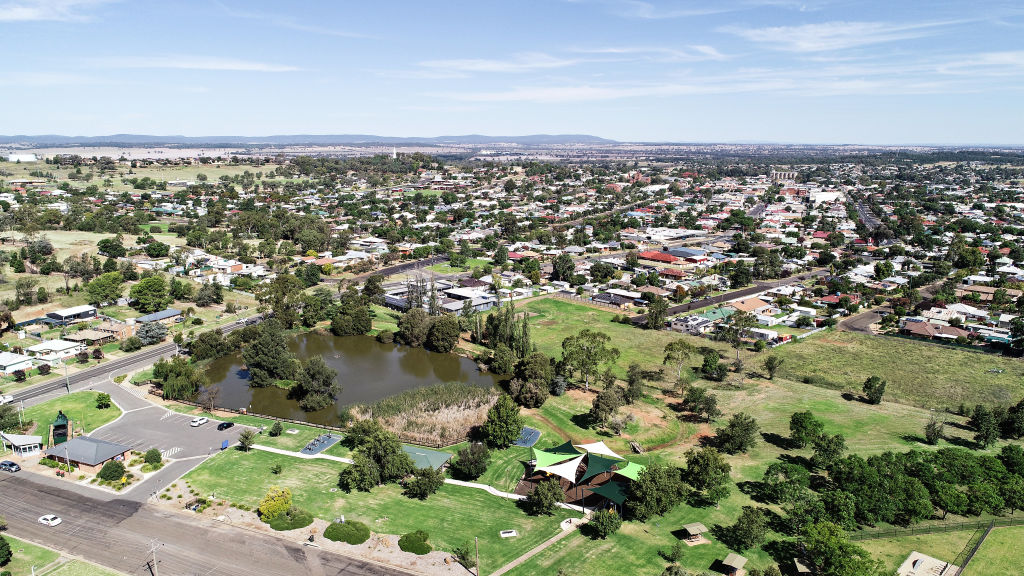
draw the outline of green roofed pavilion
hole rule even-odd
[[[611,472],[613,467],[622,463],[622,461],[604,457],[593,453],[588,455],[588,462],[586,471],[580,480],[581,483],[590,478],[606,472]]]
[[[626,487],[625,483],[616,481],[612,481],[596,488],[588,489],[593,493],[605,497],[619,505],[622,505],[627,496]]]
[[[628,465],[615,471],[616,474],[623,476],[632,480],[637,480],[639,475],[646,467],[634,462],[629,462]]]
[[[409,455],[417,469],[422,468],[432,468],[436,470],[440,469],[451,458],[451,454],[427,449],[416,446],[406,445],[402,444],[403,451]]]

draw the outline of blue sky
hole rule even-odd
[[[367,133],[394,136],[481,134],[583,133],[630,141],[727,142],[1024,144],[1024,6],[1018,1],[935,1],[723,0],[700,2],[663,2],[632,0],[477,0],[453,2],[329,2],[66,0],[0,0],[0,46],[5,47],[0,86],[0,133],[95,135],[117,133],[235,135]]]

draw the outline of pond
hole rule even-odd
[[[381,343],[368,336],[339,337],[321,333],[307,333],[289,340],[289,349],[301,360],[318,354],[337,373],[336,380],[342,388],[334,406],[315,412],[303,412],[295,400],[288,398],[288,391],[277,387],[253,388],[248,387],[248,375],[239,352],[215,360],[204,370],[210,382],[220,390],[217,405],[237,409],[246,408],[251,412],[327,425],[338,424],[347,405],[372,403],[411,389],[449,382],[460,382],[488,388],[499,382],[499,377],[479,371],[474,361],[457,355],[431,352],[421,348]]]

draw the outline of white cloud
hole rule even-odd
[[[681,49],[652,46],[613,46],[597,48],[578,48],[570,50],[575,53],[588,54],[624,56],[634,56],[661,61],[687,61],[685,62],[712,60],[724,60],[728,58],[712,46],[704,45],[692,45]]]
[[[139,56],[135,57],[100,58],[89,61],[97,66],[107,68],[152,69],[170,69],[216,71],[270,72],[292,72],[303,70],[293,66],[227,58],[198,56]]]
[[[325,26],[304,23],[291,16],[272,13],[241,11],[231,8],[220,2],[215,3],[231,17],[264,22],[277,27],[315,34],[349,38],[371,38],[372,36],[367,34]]]
[[[419,66],[435,71],[441,71],[449,73],[472,73],[476,72],[505,73],[519,73],[537,70],[560,68],[575,65],[577,61],[557,58],[541,53],[519,54],[508,60],[486,59],[460,59],[432,60],[420,62]]]
[[[1024,51],[1006,51],[1004,52],[993,52],[970,55],[943,63],[937,66],[937,71],[942,74],[983,76],[1003,76],[1007,77],[1018,76],[1024,77]]]
[[[89,19],[85,9],[102,4],[108,3],[112,0],[10,0],[0,3],[0,22],[58,21],[84,21]]]
[[[806,53],[841,50],[871,45],[925,37],[939,32],[939,28],[953,24],[955,22],[934,22],[907,24],[896,24],[881,22],[853,22],[838,21],[794,26],[784,26],[760,28],[743,28],[735,26],[722,27],[720,31],[730,33],[772,49],[791,52]]]

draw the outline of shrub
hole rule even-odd
[[[141,349],[143,345],[142,340],[135,336],[131,336],[122,341],[119,347],[121,351],[128,352],[133,352],[137,351]]]
[[[5,565],[9,563],[12,557],[13,553],[9,543],[6,539],[0,536],[0,565]],[[12,574],[8,571],[5,571],[4,574]]]
[[[89,359],[89,353],[83,350],[83,351],[77,353],[76,358],[77,362],[81,364],[83,363],[87,363]]]
[[[283,466],[279,463],[272,466],[271,469],[272,474],[279,475],[283,470]]]
[[[93,359],[99,360],[104,358],[104,353],[102,349],[97,347],[92,351],[91,355]]]
[[[51,371],[51,366],[48,364],[42,364],[38,367],[38,371],[40,375],[48,375]]]
[[[467,542],[459,546],[457,546],[451,551],[458,561],[458,562],[468,569],[476,568],[476,563],[473,545]]]
[[[310,512],[294,507],[290,507],[285,511],[266,522],[273,529],[277,531],[285,531],[298,529],[308,526],[313,523],[314,518]]]
[[[120,462],[112,460],[104,464],[97,476],[102,480],[110,482],[118,481],[125,476],[125,466]]]
[[[261,501],[258,507],[258,512],[261,518],[266,522],[268,522],[291,508],[292,494],[288,488],[282,488],[275,486],[271,487]]]
[[[467,480],[473,480],[479,478],[487,469],[490,453],[486,445],[480,443],[476,443],[459,450],[455,461],[451,463],[450,468],[454,476]]]
[[[425,555],[432,551],[432,547],[428,542],[429,535],[421,530],[419,530],[402,535],[399,540],[399,548],[403,551],[412,553],[418,555]]]
[[[378,342],[388,344],[393,343],[394,339],[394,333],[389,330],[382,330],[377,334],[376,338]]]
[[[564,502],[565,496],[561,487],[555,479],[540,481],[523,502],[523,506],[530,515],[552,515],[558,503]]]
[[[144,453],[144,458],[145,462],[151,465],[157,465],[162,463],[162,456],[159,450],[155,448],[151,448]]]
[[[269,436],[273,437],[277,437],[281,435],[283,431],[283,427],[280,421],[275,421],[269,431]]]
[[[416,470],[414,479],[408,482],[405,490],[405,494],[410,497],[424,500],[430,495],[438,491],[444,483],[444,474],[430,466]]]
[[[100,393],[96,398],[96,409],[105,409],[109,408],[112,404],[111,398],[109,394],[105,393]]]
[[[622,525],[622,520],[621,516],[611,510],[606,509],[599,511],[592,515],[591,520],[585,525],[586,531],[591,538],[598,539],[604,539],[608,536],[616,532]]]
[[[22,382],[26,380],[27,376],[25,371],[23,370],[15,370],[14,373],[15,380],[18,382]]]
[[[329,540],[337,542],[344,542],[353,545],[358,545],[367,541],[370,536],[370,529],[363,523],[356,521],[349,521],[342,523],[332,523],[325,530],[323,536]]]

